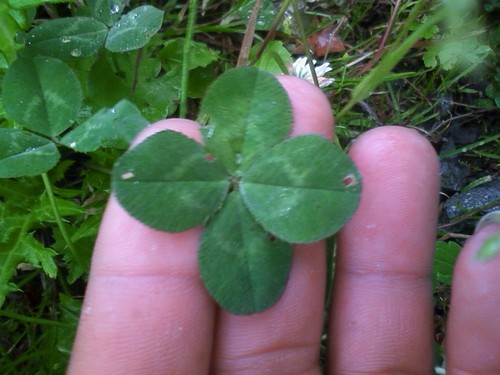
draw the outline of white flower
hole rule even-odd
[[[314,83],[311,70],[307,61],[307,57],[299,57],[293,64],[289,70],[290,74],[307,80],[312,83]],[[317,75],[319,85],[321,88],[326,87],[330,85],[334,82],[333,78],[323,77],[326,73],[332,70],[329,63],[323,63],[322,65],[315,67],[316,77]],[[316,60],[312,60],[314,66],[316,64]]]

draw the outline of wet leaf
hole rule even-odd
[[[73,120],[77,117],[82,101],[82,93],[80,84],[76,76],[68,66],[56,58],[39,56],[32,58],[20,58],[15,61],[5,75],[3,86],[3,102],[7,116],[31,130],[50,137],[56,136],[71,126]]]
[[[208,222],[203,233],[199,253],[199,263],[201,276],[208,291],[223,308],[235,314],[249,314],[259,312],[275,304],[285,288],[292,260],[292,248],[290,244],[274,238],[264,231],[255,221],[244,205],[238,192],[232,192],[218,215]]]
[[[121,15],[124,9],[125,5],[125,0],[87,0],[86,3],[93,17],[109,26],[116,22]]]
[[[47,21],[36,27],[26,36],[27,51],[43,55],[55,57],[64,60],[70,60],[73,58],[83,57],[95,55],[104,44],[108,30],[106,25],[92,18],[80,17],[74,17],[70,18],[63,18]]]
[[[55,3],[53,4],[68,2],[68,0],[8,0],[9,5],[14,8],[33,8],[44,4],[45,3],[49,4],[50,3]]]
[[[38,175],[49,170],[55,166],[59,159],[60,155],[56,146],[53,142],[44,138],[15,129],[4,128],[0,128],[0,178],[5,178]]]
[[[210,152],[220,159],[228,171],[232,172],[249,164],[255,155],[281,141],[291,130],[292,116],[287,94],[273,75],[258,69],[250,67],[245,67],[231,70],[220,76],[208,90],[201,107],[200,118],[208,120],[204,132],[205,142]]]
[[[113,107],[109,109],[102,109],[89,119],[62,138],[61,143],[75,150],[82,152],[88,152],[96,150],[100,147],[127,148],[133,139],[148,123],[135,106],[127,100],[122,100]]]
[[[200,67],[204,67],[217,60],[220,54],[219,52],[208,48],[206,44],[191,41],[190,44],[189,57],[189,61],[188,65],[190,70]],[[166,65],[171,69],[180,68],[183,61],[183,50],[185,43],[185,38],[177,38],[169,40],[165,43],[163,48],[159,54],[159,57],[164,60]]]
[[[308,135],[296,137],[280,143],[258,157],[248,170],[243,172],[240,187],[243,200],[258,222],[267,230],[283,240],[294,243],[305,243],[317,241],[333,234],[349,219],[357,207],[360,191],[360,178],[352,162],[342,151],[320,136]]]
[[[105,45],[107,49],[113,52],[124,52],[140,48],[147,44],[151,37],[159,31],[162,25],[164,12],[152,6],[145,5],[136,8],[120,18],[116,24],[110,29]]]
[[[292,64],[294,60],[291,54],[281,41],[274,40],[269,42],[258,60],[256,61],[254,66],[274,74],[288,74],[288,66]],[[260,48],[262,44],[257,44],[252,49],[250,56],[253,59],[257,52]]]
[[[121,157],[115,165],[112,177],[113,189],[122,206],[133,216],[150,227],[166,231],[177,232],[192,228],[205,222],[220,206],[227,193],[229,184],[228,179],[220,163],[208,160],[203,147],[195,141],[177,132],[171,131],[164,131],[155,134],[130,150]]]

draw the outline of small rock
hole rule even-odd
[[[500,178],[495,178],[495,179],[471,189],[466,192],[456,194],[446,201],[443,206],[442,223],[447,223],[469,211],[475,210],[493,203],[493,205],[482,211],[483,214],[500,209]],[[454,230],[464,229],[463,228],[470,224],[474,225],[475,220],[468,220],[468,222],[460,223],[453,227]]]

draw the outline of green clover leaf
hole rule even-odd
[[[120,203],[133,216],[150,227],[171,232],[182,231],[201,224],[205,225],[199,250],[200,274],[208,291],[223,308],[235,314],[250,314],[269,308],[279,299],[286,285],[291,264],[292,243],[309,243],[331,236],[351,217],[357,207],[360,191],[360,177],[354,165],[346,155],[329,141],[317,135],[307,135],[286,139],[291,129],[292,120],[290,103],[284,89],[271,74],[248,67],[230,70],[221,76],[209,89],[201,107],[201,117],[205,123],[203,131],[205,145],[201,145],[180,133],[166,130],[153,135],[124,154],[116,163],[113,173],[113,189]]]
[[[183,231],[201,224],[205,222],[221,204],[227,193],[228,185],[227,177],[220,163],[207,160],[203,146],[178,132],[170,131],[164,131],[151,136],[122,156],[115,165],[113,172],[114,189],[118,199],[130,214],[149,226],[156,229],[173,232]]]

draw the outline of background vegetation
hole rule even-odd
[[[200,2],[117,0],[1,0],[0,11],[0,277],[0,374],[57,374],[65,372],[85,287],[93,245],[109,190],[110,169],[140,128],[151,121],[178,116],[195,119],[206,88],[217,76],[233,66],[251,64],[276,73],[287,71],[296,58],[304,54],[333,68],[324,75],[335,81],[323,88],[337,117],[337,141],[343,147],[365,130],[385,124],[399,124],[417,129],[430,140],[442,157],[442,215],[437,229],[435,267],[436,372],[442,362],[440,346],[444,337],[452,267],[463,240],[469,236],[478,217],[500,204],[498,172],[500,86],[498,1],[382,1],[303,1],[207,0]],[[47,93],[57,93],[65,98],[64,106]],[[42,104],[23,102],[24,98],[42,98]],[[61,20],[57,27],[47,25],[55,20]]]

